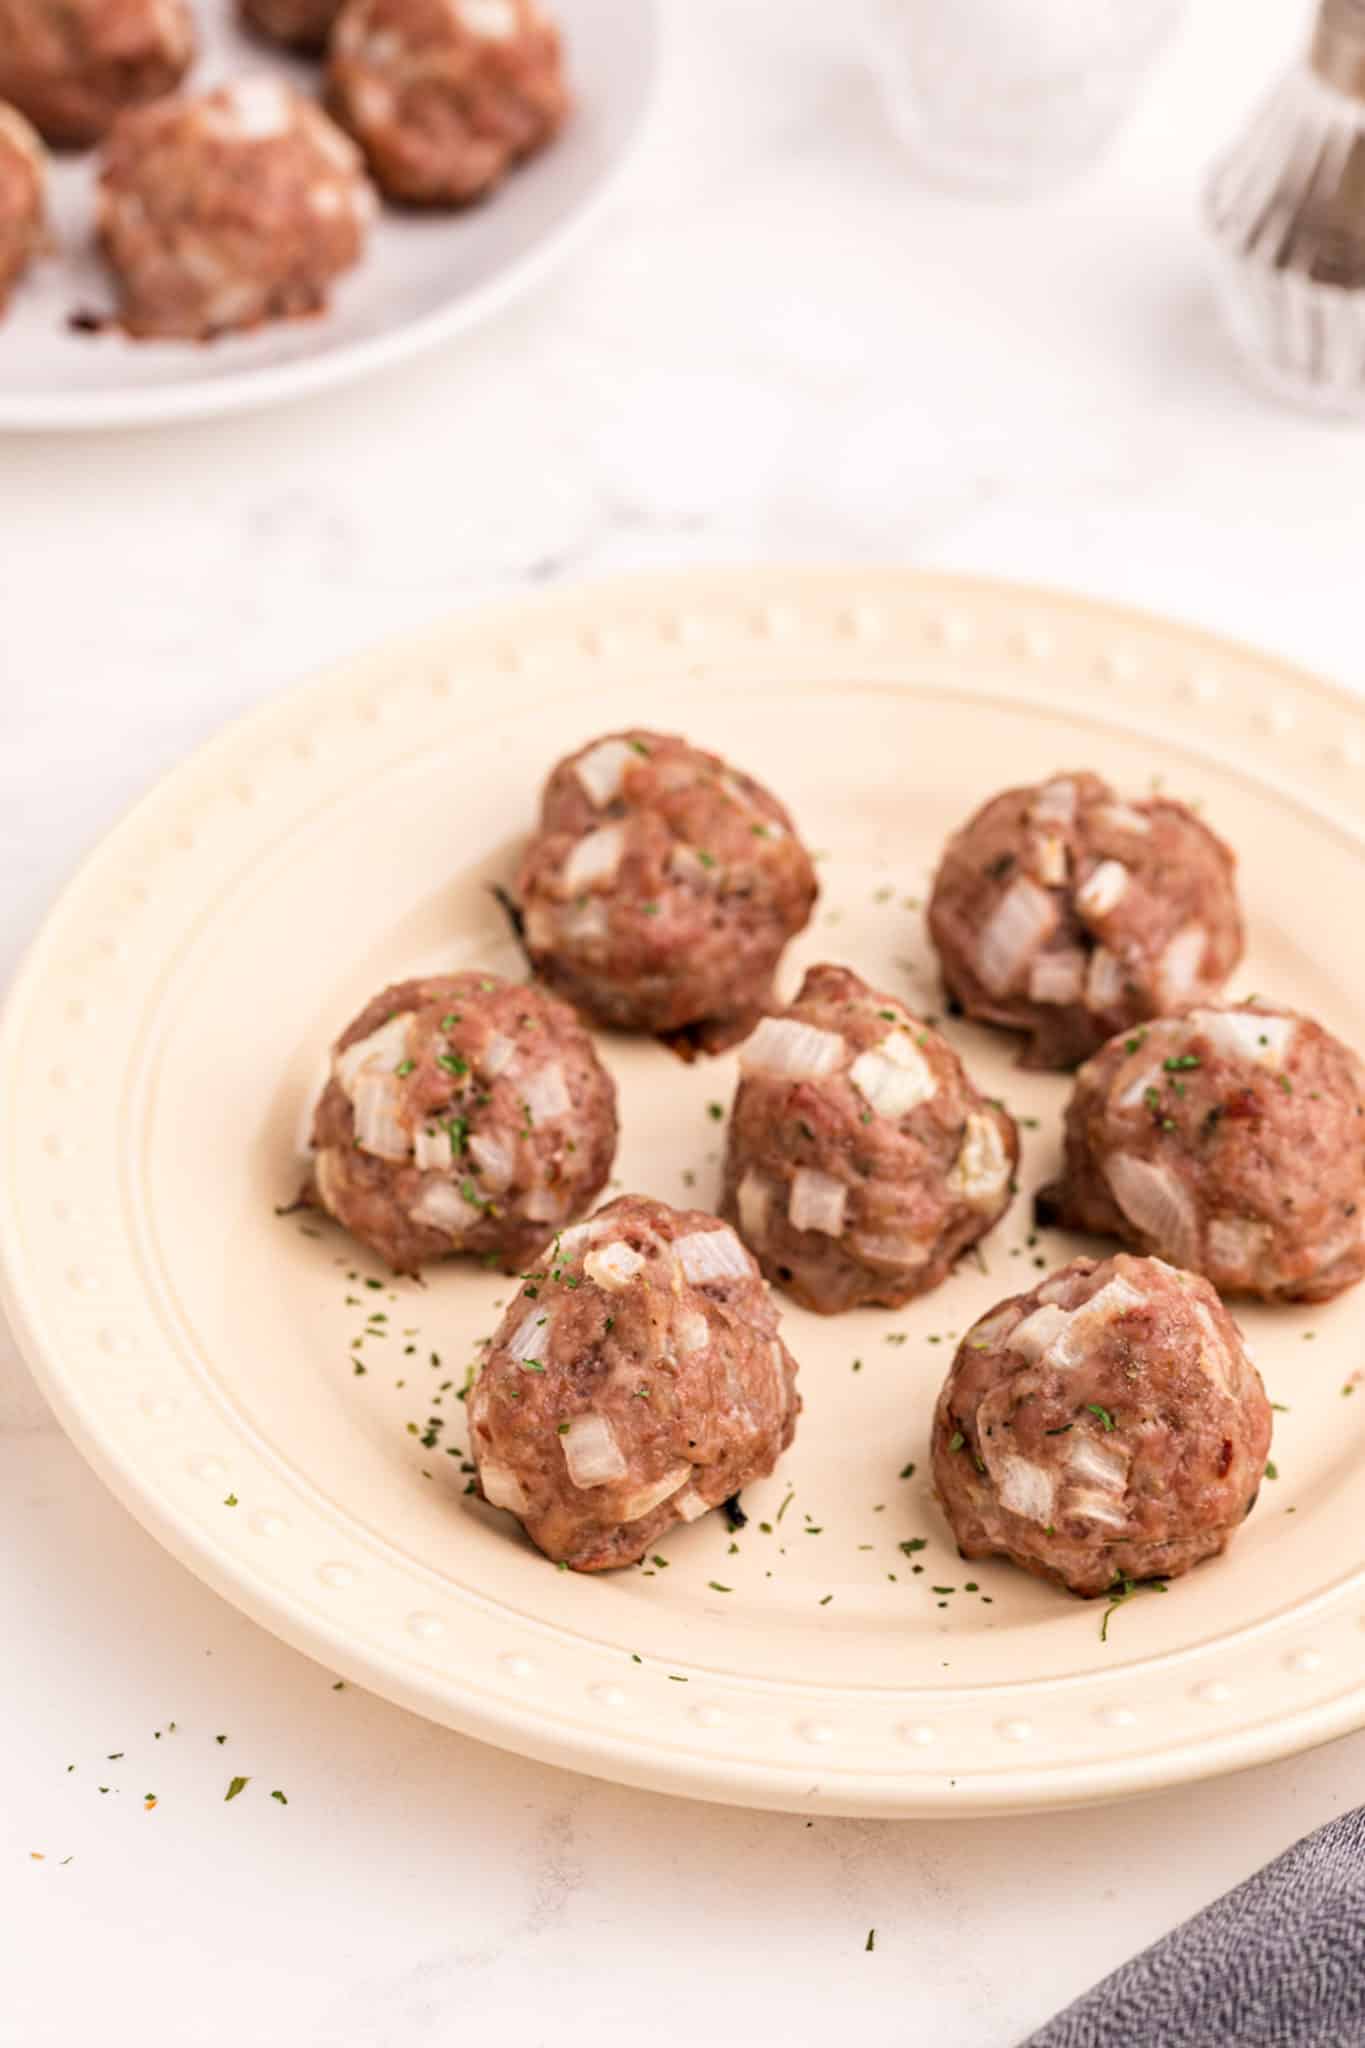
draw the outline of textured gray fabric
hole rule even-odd
[[[1329,1823],[1107,1978],[1023,2044],[1023,2048],[1365,2048],[1365,1808]]]

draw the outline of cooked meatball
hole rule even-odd
[[[1036,1068],[1067,1068],[1078,1064],[1115,1032],[1172,1009],[1214,997],[1242,954],[1242,933],[1232,853],[1186,806],[1168,797],[1122,802],[1098,776],[1081,772],[1004,793],[989,801],[948,843],[935,879],[928,919],[947,992],[970,1016],[1028,1034],[1021,1063]]]
[[[762,1021],[743,1049],[727,1149],[722,1210],[735,1223],[766,1274],[807,1307],[826,1314],[871,1303],[894,1307],[940,1284],[959,1255],[992,1227],[1009,1205],[1018,1151],[1017,1129],[1006,1111],[978,1095],[952,1048],[893,997],[871,989],[848,969],[823,964],[809,970],[792,1008]]]
[[[1101,1595],[1121,1581],[1173,1577],[1221,1550],[1255,1503],[1271,1441],[1271,1413],[1262,1384],[1233,1321],[1206,1280],[1155,1260],[1120,1255],[1102,1264],[1079,1258],[1032,1291],[1003,1303],[966,1333],[939,1398],[931,1438],[935,1485],[964,1558],[1000,1555],[1083,1596]]]
[[[169,99],[120,117],[108,143],[98,194],[98,233],[120,293],[122,325],[134,336],[204,339],[324,308],[332,280],[359,258],[375,203],[353,146],[318,108],[278,80],[254,76],[196,99]]]
[[[340,6],[340,0],[239,0],[239,9],[246,26],[274,43],[308,52],[316,52],[324,48]]]
[[[742,1037],[771,999],[773,973],[787,941],[807,923],[818,892],[813,867],[785,809],[760,783],[677,737],[632,730],[600,739],[556,765],[544,790],[539,829],[523,857],[519,879],[527,948],[538,973],[588,1013],[619,1029],[661,1033],[706,1028],[711,1050]]]
[[[190,65],[194,52],[193,22],[187,0],[0,0],[0,98],[14,103],[52,145],[83,147],[103,137],[120,112],[172,92]]]
[[[1067,1113],[1064,1173],[1038,1200],[1042,1214],[1075,1228],[1100,1233],[1204,1274],[1219,1291],[1269,1299],[1325,1300],[1365,1275],[1365,1072],[1356,1056],[1312,1019],[1249,1003],[1196,1010],[1119,1035],[1079,1071]]]
[[[364,149],[375,178],[389,198],[413,205],[460,206],[485,196],[515,165],[549,143],[566,119],[572,101],[563,75],[560,34],[532,0],[345,0],[332,33],[328,79],[329,104]]]
[[[315,1111],[313,1191],[320,1205],[402,1273],[454,1252],[482,1255],[488,1263],[514,1270],[534,1256],[557,1230],[591,1206],[608,1179],[617,1141],[616,1089],[571,1009],[533,987],[466,972],[408,980],[379,993],[344,1031],[333,1052],[330,1077]]]
[[[0,103],[0,313],[4,310],[11,291],[42,242],[45,175],[41,143],[29,124],[13,108]]]
[[[778,1336],[778,1315],[756,1266],[730,1229],[713,1215],[625,1195],[561,1236],[528,1277],[503,1318],[468,1401],[473,1454],[483,1497],[517,1515],[545,1555],[584,1571],[634,1564],[676,1523],[693,1521],[772,1469],[793,1436],[799,1407],[795,1362]]]

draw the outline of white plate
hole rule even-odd
[[[391,1288],[339,1234],[271,1213],[297,1186],[299,1136],[329,1036],[384,980],[437,964],[515,964],[486,882],[508,873],[544,770],[562,749],[625,719],[680,726],[772,779],[824,858],[822,906],[787,967],[833,955],[930,1007],[936,990],[915,898],[949,826],[994,786],[1084,763],[1139,791],[1156,775],[1206,806],[1241,851],[1251,950],[1236,984],[1299,1003],[1365,1043],[1365,963],[1340,924],[1364,884],[1365,707],[1261,656],[1157,621],[1040,593],[884,572],[760,572],[649,580],[481,613],[356,660],[232,728],[152,793],[85,864],[32,950],[0,1027],[0,1236],[5,1300],[26,1353],[74,1438],[126,1503],[169,1548],[244,1610],[348,1676],[441,1721],[533,1755],[644,1785],[763,1805],[885,1815],[1039,1807],[1108,1797],[1280,1755],[1365,1722],[1365,1548],[1357,1499],[1365,1398],[1342,1398],[1365,1355],[1365,1289],[1320,1310],[1256,1311],[1244,1317],[1275,1401],[1277,1474],[1226,1558],[1116,1610],[1103,1643],[1100,1612],[1001,1565],[960,1564],[929,1493],[925,1438],[952,1333],[1075,1247],[1058,1233],[1030,1246],[1027,1194],[1052,1168],[1065,1080],[1017,1074],[1000,1037],[950,1026],[979,1080],[1026,1116],[1024,1194],[973,1264],[912,1310],[827,1319],[786,1311],[807,1405],[794,1447],[773,1479],[750,1490],[738,1551],[718,1515],[666,1539],[667,1567],[589,1578],[558,1572],[462,1489],[460,1381],[507,1283],[454,1265]],[[686,1069],[653,1043],[602,1042],[622,1089],[624,1182],[677,1201],[711,1197],[733,1058]],[[354,1353],[351,1341],[378,1304],[398,1335]]]
[[[71,332],[67,315],[78,309],[106,310],[113,301],[108,280],[90,244],[94,156],[55,158],[51,208],[57,253],[35,266],[0,323],[0,430],[73,430],[154,424],[213,415],[312,393],[398,361],[487,317],[564,255],[597,210],[639,138],[657,77],[660,27],[657,0],[554,0],[577,100],[576,114],[553,146],[512,175],[487,204],[459,214],[382,212],[364,262],[338,284],[329,312],[319,318],[283,323],[205,345],[133,341],[114,331],[96,335]],[[276,70],[312,92],[320,67],[279,55],[234,27],[232,0],[197,0],[202,52],[186,87],[195,91],[249,71]]]

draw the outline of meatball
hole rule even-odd
[[[0,98],[12,102],[52,145],[81,147],[101,139],[122,111],[170,93],[188,69],[194,54],[194,25],[186,0],[0,0]]]
[[[9,106],[0,103],[0,313],[4,309],[12,289],[42,242],[45,175],[41,143],[29,124]]]
[[[993,1227],[1009,1204],[1018,1152],[1017,1130],[1008,1112],[978,1095],[952,1048],[894,998],[874,990],[848,969],[824,964],[810,969],[791,1009],[763,1020],[740,1054],[742,1075],[730,1122],[722,1205],[766,1273],[807,1307],[826,1314],[868,1303],[895,1307],[941,1283],[960,1254]]]
[[[1079,1258],[1033,1290],[1003,1303],[966,1333],[938,1400],[932,1438],[934,1483],[964,1558],[1000,1555],[1085,1597],[1103,1594],[1120,1581],[1173,1577],[1222,1550],[1256,1501],[1271,1441],[1271,1412],[1261,1381],[1234,1323],[1206,1281],[1159,1261],[1120,1255],[1103,1263]]]
[[[969,1016],[1028,1034],[1021,1064],[1054,1069],[1075,1066],[1118,1030],[1217,994],[1242,954],[1242,933],[1232,852],[1184,805],[1165,796],[1127,803],[1093,774],[1079,773],[1005,792],[989,802],[948,842],[935,879],[928,919],[947,991]]]
[[[246,26],[274,43],[312,53],[324,49],[340,5],[340,0],[239,0],[239,10]]]
[[[331,1075],[315,1111],[313,1195],[323,1208],[402,1273],[454,1252],[483,1255],[488,1263],[515,1269],[536,1255],[555,1231],[591,1206],[609,1177],[617,1139],[615,1087],[570,1008],[530,986],[466,972],[404,981],[379,993],[344,1031],[332,1054]]]
[[[358,260],[374,208],[373,195],[352,145],[319,109],[280,81],[255,76],[195,99],[169,99],[120,117],[109,140],[98,195],[98,237],[120,292],[122,325],[134,336],[203,339],[324,308],[332,280]]]
[[[559,1237],[505,1314],[468,1401],[473,1456],[483,1498],[516,1514],[545,1555],[585,1572],[636,1563],[677,1522],[691,1522],[770,1471],[793,1437],[799,1407],[794,1360],[778,1336],[778,1315],[756,1266],[730,1229],[713,1215],[626,1195]]]
[[[344,0],[331,38],[327,96],[337,117],[363,147],[375,178],[389,198],[413,205],[460,206],[483,197],[517,164],[550,142],[565,120],[572,104],[563,73],[559,31],[531,0]]]
[[[1274,1300],[1321,1300],[1355,1283],[1365,1274],[1365,1072],[1355,1055],[1313,1020],[1250,1002],[1192,1011],[1118,1036],[1080,1070],[1067,1111],[1064,1175],[1039,1196],[1040,1213],[1072,1227],[1103,1234],[1206,1275],[1219,1291]]]
[[[658,1033],[705,1030],[712,1050],[743,1037],[772,997],[772,977],[786,942],[808,922],[818,891],[812,864],[784,808],[760,783],[677,737],[632,730],[602,738],[556,765],[544,790],[539,829],[523,857],[518,883],[528,952],[537,971],[583,1010],[616,1028]]]

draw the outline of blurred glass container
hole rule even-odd
[[[1365,416],[1365,0],[1323,0],[1307,59],[1274,90],[1241,139],[1215,164],[1206,189],[1205,212],[1218,252],[1218,283],[1229,328],[1244,359],[1257,378],[1279,395],[1323,411]]]
[[[875,61],[896,128],[927,170],[948,180],[999,193],[1024,194],[1072,177],[1098,159],[1138,99],[1149,67],[1185,9],[1185,0],[869,0]]]

